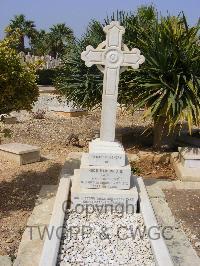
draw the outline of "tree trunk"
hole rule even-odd
[[[24,53],[25,50],[24,37],[22,34],[20,37],[20,48],[19,46],[20,52],[23,51]]]
[[[155,150],[167,149],[171,149],[173,147],[174,143],[175,136],[177,132],[177,130],[174,131],[169,133],[169,125],[167,122],[167,117],[163,116],[161,116],[160,118],[155,121],[154,119],[154,133],[153,146]]]

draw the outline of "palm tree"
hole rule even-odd
[[[74,35],[72,29],[71,29],[64,23],[60,23],[62,24],[57,24],[52,26],[50,29],[49,36],[48,35],[49,41],[49,43],[51,51],[51,55],[54,57],[61,56],[63,53],[65,49],[68,44],[74,41]]]
[[[26,50],[25,49],[25,37],[28,37],[30,43],[31,43],[31,39],[34,38],[35,35],[37,31],[36,31],[34,22],[30,20],[26,20],[26,19],[25,15],[21,14],[19,15],[15,15],[13,20],[12,18],[10,22],[10,23],[6,29],[5,30],[6,34],[7,32],[7,36],[9,36],[16,32],[18,29],[18,31],[20,34],[20,42],[17,48],[18,52]]]
[[[49,36],[49,34],[44,30],[40,30],[39,32],[38,30],[31,42],[31,50],[33,54],[40,56],[46,55],[50,53]]]

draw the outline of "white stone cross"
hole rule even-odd
[[[113,142],[115,139],[115,127],[116,123],[117,101],[118,93],[119,75],[124,71],[130,66],[135,69],[139,68],[139,65],[145,61],[144,55],[140,55],[140,50],[135,48],[130,51],[126,45],[122,43],[122,36],[125,32],[124,27],[120,26],[119,21],[114,21],[103,29],[106,34],[106,41],[102,42],[95,50],[92,46],[88,46],[85,51],[81,54],[81,58],[85,61],[86,66],[90,67],[95,64],[104,74],[103,88],[102,103],[101,126],[100,135],[100,141],[106,141]]]

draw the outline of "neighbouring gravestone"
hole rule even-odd
[[[200,148],[186,147],[182,148],[179,148],[179,157],[181,162],[184,167],[195,168],[200,168]]]
[[[0,121],[4,123],[5,124],[16,124],[18,122],[17,117],[10,115],[4,114],[6,115],[0,115]]]
[[[102,102],[101,126],[100,133],[100,139],[93,140],[89,145],[89,153],[85,153],[82,157],[80,170],[75,171],[75,176],[72,182],[72,187],[71,191],[72,199],[72,206],[75,207],[81,204],[108,204],[112,205],[125,204],[131,205],[135,207],[138,199],[138,193],[134,183],[134,177],[131,173],[131,169],[123,147],[119,142],[115,141],[115,133],[118,91],[119,75],[130,66],[134,69],[138,69],[140,64],[142,64],[145,60],[144,56],[140,55],[140,51],[135,48],[130,51],[125,44],[122,43],[122,36],[126,30],[117,22],[113,22],[104,28],[106,35],[106,40],[95,49],[91,46],[87,47],[85,52],[82,53],[82,58],[88,67],[95,65],[103,72],[104,76]]]
[[[171,159],[175,169],[176,174],[178,177],[180,179],[184,181],[200,181],[200,148],[190,147],[180,147],[178,153],[172,153]]]
[[[81,108],[75,107],[73,103],[72,102],[68,103],[67,103],[65,98],[58,95],[55,88],[51,86],[46,86],[38,85],[40,94],[38,100],[33,107],[33,111],[36,112],[37,110],[41,110],[48,111],[58,116],[65,117],[76,117],[80,116],[87,115],[87,110]]]
[[[88,112],[84,109],[76,107],[74,105],[72,102],[68,103],[67,103],[65,98],[63,97],[59,97],[53,96],[55,97],[52,97],[48,107],[49,111],[55,112],[58,116],[59,115],[67,117],[75,117],[88,114],[86,113]]]
[[[4,144],[0,145],[0,157],[10,161],[16,162],[17,164],[22,165],[36,162],[40,161],[40,149],[39,147],[25,144],[17,143],[11,143],[7,144]]]
[[[40,62],[40,69],[53,69],[60,66],[62,62],[61,59],[52,57],[50,55],[40,56],[32,55],[28,52],[27,56],[23,51],[19,53],[21,63],[33,63]]]
[[[40,96],[39,96],[38,100],[33,107],[33,112],[37,112],[38,110],[42,110],[46,112],[51,112],[51,113],[61,117],[75,117],[80,116],[87,115],[87,111],[86,109],[82,109],[74,106],[73,103],[67,103],[65,98],[58,95],[55,88],[51,86],[46,86],[38,85],[39,89]]]

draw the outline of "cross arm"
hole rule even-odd
[[[104,50],[102,49],[96,48],[98,49],[96,49],[91,46],[87,46],[86,51],[82,52],[81,57],[82,60],[85,61],[86,66],[90,67],[95,64],[96,65],[103,65],[105,64],[103,60]]]
[[[135,48],[130,51],[126,48],[126,49],[127,50],[123,51],[124,59],[122,65],[122,67],[126,67],[130,66],[134,69],[138,69],[140,64],[141,64],[145,62],[145,58],[144,56],[140,54],[140,50],[136,48]]]

